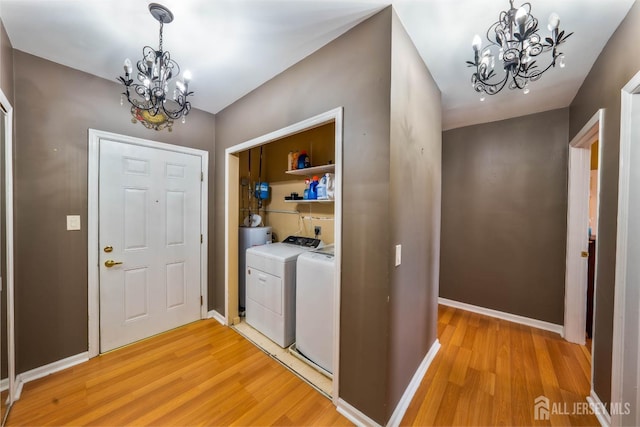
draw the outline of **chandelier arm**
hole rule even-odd
[[[498,82],[492,83],[487,80],[481,78],[478,73],[474,73],[472,77],[472,82],[477,93],[478,92],[484,92],[489,95],[493,95],[501,91],[504,87],[509,79],[509,73],[505,73],[504,78]]]

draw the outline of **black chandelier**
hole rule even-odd
[[[174,90],[170,90],[169,86],[173,79],[180,74],[180,68],[176,62],[172,60],[168,51],[163,51],[163,24],[173,22],[173,15],[166,7],[152,2],[149,6],[150,13],[160,23],[158,51],[146,45],[143,50],[142,59],[137,62],[137,83],[131,78],[132,70],[132,62],[127,58],[124,62],[125,77],[117,77],[126,89],[122,94],[132,106],[131,111],[133,117],[132,122],[139,121],[148,128],[159,130],[166,127],[170,130],[174,120],[181,118],[183,123],[192,106],[187,98],[194,93],[187,90],[191,75],[189,71],[184,72],[182,81],[176,81]]]
[[[561,69],[565,67],[564,55],[556,49],[571,35],[559,30],[559,16],[555,13],[550,14],[548,26],[551,36],[542,40],[538,32],[538,21],[531,13],[531,3],[525,3],[517,9],[513,7],[513,0],[509,0],[510,4],[509,10],[501,12],[498,20],[487,31],[487,38],[489,45],[483,48],[481,37],[477,35],[473,38],[474,62],[467,61],[468,67],[475,67],[475,71],[472,75],[471,79],[474,90],[482,94],[480,101],[484,101],[484,94],[493,95],[499,92],[509,83],[509,89],[521,89],[525,94],[529,93],[529,82],[538,80],[542,74],[558,63]],[[537,57],[544,52],[551,52],[550,63],[544,68],[539,68]],[[495,71],[496,55],[501,62],[504,73],[503,77],[498,77]]]

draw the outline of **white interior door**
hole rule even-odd
[[[201,160],[198,156],[102,139],[100,145],[99,186],[100,350],[104,352],[199,319],[202,301],[200,289],[201,259],[200,255],[201,235],[200,205],[201,201]]]

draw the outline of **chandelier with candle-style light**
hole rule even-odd
[[[474,52],[474,61],[467,61],[468,66],[476,68],[471,78],[473,89],[481,94],[481,100],[484,101],[484,94],[493,95],[501,91],[508,84],[509,89],[521,89],[525,94],[529,92],[529,83],[538,80],[542,74],[557,64],[563,69],[565,65],[564,54],[558,51],[558,46],[574,33],[567,34],[559,29],[559,16],[555,13],[551,13],[548,24],[548,28],[551,34],[543,40],[538,33],[538,21],[531,13],[531,3],[525,3],[517,9],[513,7],[513,0],[509,0],[510,4],[509,10],[500,12],[498,21],[491,25],[486,34],[489,45],[482,48],[482,41],[479,35],[475,35],[472,44]],[[550,52],[549,64],[542,68],[538,62],[541,53]],[[496,73],[496,56],[505,73]]]
[[[136,65],[136,83],[132,77],[133,68],[131,61],[127,58],[124,62],[125,76],[117,78],[125,86],[125,92],[122,93],[121,105],[125,97],[132,106],[131,111],[133,117],[132,121],[139,121],[148,128],[159,130],[166,127],[170,130],[174,120],[182,118],[183,123],[191,108],[188,97],[194,94],[188,88],[191,75],[189,71],[184,72],[182,80],[172,81],[180,75],[180,67],[170,56],[169,51],[163,51],[163,25],[173,21],[173,14],[166,7],[152,2],[148,7],[152,16],[160,23],[159,38],[159,49],[155,50],[149,46],[144,46],[142,58]]]

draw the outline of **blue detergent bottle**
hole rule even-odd
[[[309,197],[307,197],[311,200],[316,200],[317,198],[317,187],[319,183],[319,180],[317,176],[314,176],[309,186]]]
[[[306,151],[302,150],[299,155],[297,161],[297,169],[303,169],[307,167],[310,165],[308,156]]]

